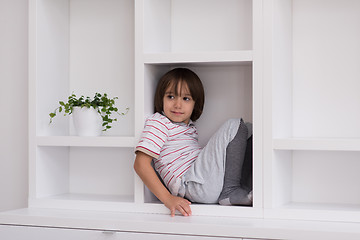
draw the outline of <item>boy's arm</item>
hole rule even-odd
[[[142,152],[138,151],[136,155],[135,163],[134,164],[134,168],[136,172],[145,184],[149,189],[166,207],[170,209],[171,213],[171,216],[175,216],[175,211],[177,210],[185,216],[190,216],[191,214],[190,202],[185,199],[180,197],[174,196],[169,192],[161,182],[158,177],[155,171],[151,165],[152,157]]]

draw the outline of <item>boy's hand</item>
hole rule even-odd
[[[170,196],[165,202],[164,200],[164,205],[171,211],[171,215],[172,217],[175,216],[175,213],[177,209],[183,216],[191,216],[192,213],[190,208],[191,202],[183,198],[171,195]]]
[[[140,177],[145,184],[156,197],[171,211],[171,216],[175,216],[176,209],[184,216],[189,216],[192,214],[190,206],[191,203],[187,200],[183,198],[171,195],[171,194],[164,186],[160,181],[153,168],[151,165],[152,157],[146,154],[141,152],[137,152],[136,158],[134,164],[134,168],[136,172]]]

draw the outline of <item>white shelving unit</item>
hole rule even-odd
[[[195,1],[185,0],[125,0],[65,0],[30,0],[30,126],[30,186],[29,207],[142,212],[167,213],[167,209],[154,198],[133,171],[134,150],[142,130],[145,118],[153,112],[153,95],[158,79],[171,68],[182,66],[194,70],[202,79],[206,93],[206,102],[203,117],[198,122],[201,144],[205,145],[210,137],[227,118],[241,118],[254,124],[254,149],[262,149],[262,91],[261,87],[262,47],[261,40],[262,28],[262,0],[229,0],[225,3],[219,0],[201,0]],[[66,99],[71,92],[81,95],[91,95],[97,92],[106,92],[111,96],[119,96],[120,108],[130,106],[130,112],[102,137],[79,137],[74,134],[71,118],[57,116],[53,124],[49,125],[48,114],[54,110],[59,100]],[[260,151],[254,151],[254,207],[233,207],[193,205],[194,215],[235,216],[262,217],[262,156]]]
[[[264,41],[265,45],[264,92],[265,125],[264,132],[264,217],[270,218],[360,222],[360,192],[357,184],[360,180],[358,172],[360,168],[360,134],[358,125],[360,118],[360,112],[357,108],[360,98],[358,93],[360,72],[358,66],[360,49],[358,44],[360,37],[357,25],[359,21],[360,3],[355,1],[291,0],[282,1],[272,0],[265,3],[265,26]]]

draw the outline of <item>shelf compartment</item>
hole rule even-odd
[[[210,1],[206,0],[195,1],[187,0],[142,0],[139,8],[143,13],[143,34],[144,52],[174,52],[209,51],[221,51],[252,50],[252,0],[228,0],[225,5],[222,0],[214,0]]]
[[[252,80],[253,67],[251,63],[245,64],[241,63],[231,64],[222,64],[206,63],[202,64],[192,63],[168,63],[166,64],[145,64],[145,81],[144,108],[147,115],[153,113],[153,97],[157,83],[163,74],[175,67],[186,67],[194,71],[200,78],[204,86],[206,98],[203,114],[197,122],[197,128],[199,132],[199,139],[200,145],[204,145],[215,132],[224,122],[230,118],[242,118],[248,122],[253,122],[253,78]],[[212,118],[212,122],[207,120]]]
[[[328,213],[329,218],[335,219],[338,212],[349,211],[360,208],[360,191],[357,183],[360,182],[360,176],[358,172],[360,168],[360,152],[348,151],[326,151],[294,150],[275,150],[272,162],[272,169],[271,178],[267,182],[271,183],[268,187],[272,189],[267,199],[267,203],[270,209],[273,209],[274,213],[278,211],[288,212],[305,210],[308,211],[308,218],[316,219],[322,217],[322,215],[317,216],[316,214],[310,215],[312,211],[316,212],[318,206],[323,206],[320,210]],[[293,218],[305,218],[306,214],[302,215],[293,215]],[[279,216],[280,218],[285,216]]]
[[[111,97],[118,96],[117,107],[121,111],[127,107],[131,109],[125,117],[119,116],[118,121],[114,123],[111,130],[104,133],[106,135],[134,135],[134,108],[133,104],[134,94],[134,44],[134,0],[108,1],[96,0],[92,1],[60,0],[49,1],[43,0],[36,1],[32,0],[29,29],[30,33],[30,51],[29,55],[30,63],[30,90],[29,97],[31,102],[30,121],[34,123],[32,127],[36,127],[36,135],[43,136],[75,135],[68,117],[57,116],[49,126],[49,113],[54,111],[59,106],[58,101],[65,101],[73,91],[78,97],[82,95],[92,97],[97,92],[106,93]]]
[[[273,139],[273,148],[276,150],[317,150],[322,151],[320,150],[331,151],[360,151],[360,139],[349,139],[327,138],[286,138],[280,139]]]
[[[51,136],[47,137],[43,136],[38,136],[36,139],[37,146],[56,146],[89,147],[135,147],[136,141],[134,137],[116,137],[112,136],[90,137],[66,136]]]
[[[271,64],[271,73],[265,74],[265,82],[272,84],[266,89],[271,89],[271,108],[273,123],[273,133],[275,138],[285,138],[290,136],[298,138],[360,138],[360,131],[358,125],[360,121],[360,112],[357,107],[360,100],[358,92],[360,85],[360,72],[358,66],[360,62],[360,32],[353,30],[358,28],[356,23],[360,21],[360,3],[351,0],[333,1],[324,8],[324,0],[288,0],[284,1],[276,0],[265,4],[273,14],[267,15],[265,21],[267,32],[271,32],[265,42],[272,52],[265,61]],[[349,64],[343,64],[336,60],[340,56]]]
[[[144,103],[145,115],[149,115],[153,113],[153,97],[158,81],[164,73],[176,67],[186,67],[194,71],[201,79],[205,89],[206,95],[206,101],[203,115],[199,119],[196,124],[200,136],[199,141],[200,145],[204,146],[219,127],[229,118],[242,118],[246,121],[253,122],[253,79],[252,75],[253,71],[252,56],[252,51],[240,51],[236,53],[209,53],[199,54],[199,58],[193,57],[193,53],[170,54],[166,53],[144,54],[147,62],[144,65],[144,82],[145,86]],[[194,213],[201,215],[240,216],[259,217],[259,205],[261,205],[261,185],[258,184],[261,177],[261,171],[258,171],[259,168],[254,168],[254,187],[256,187],[256,202],[253,207],[246,207],[222,208],[218,205],[194,205]],[[156,206],[152,211],[162,214],[164,210],[162,204],[156,204],[156,199],[145,186],[143,193],[145,198],[142,200],[146,206]],[[257,149],[260,145],[261,138],[254,138],[254,149]],[[261,159],[254,155],[254,159],[255,165],[260,164]],[[224,55],[218,63],[214,57],[218,55]],[[237,60],[234,62],[224,60],[229,56]],[[260,123],[256,122],[254,128]],[[212,118],[212,122],[207,120]]]
[[[102,199],[107,202],[116,200],[128,202],[130,198],[134,201],[133,197],[122,198],[117,196],[134,196],[134,174],[132,170],[133,159],[134,157],[133,148],[105,148],[99,147],[95,148],[87,147],[61,147],[47,146],[45,147],[37,147],[37,151],[36,168],[31,168],[30,175],[30,198],[33,202],[60,201],[74,201],[74,199],[89,202],[93,201],[98,202]]]

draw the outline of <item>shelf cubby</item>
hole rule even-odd
[[[354,18],[359,20],[360,4],[352,1],[334,1],[323,8],[325,2],[320,0],[312,1],[291,0],[283,1],[272,0],[274,10],[272,20],[268,21],[273,23],[273,40],[271,40],[273,52],[272,64],[273,130],[274,138],[334,138],[351,139],[360,137],[360,131],[357,126],[360,119],[360,113],[356,108],[356,102],[360,102],[358,91],[360,72],[357,66],[360,61],[360,49],[357,43],[360,41],[360,33],[354,30],[356,26]],[[346,60],[347,64],[340,64],[339,57]]]
[[[204,146],[210,138],[221,125],[225,121],[230,118],[242,118],[246,121],[254,123],[255,126],[260,123],[253,121],[253,64],[250,52],[246,51],[233,55],[237,57],[235,61],[227,61],[220,57],[207,62],[208,56],[217,55],[213,53],[208,53],[203,55],[199,54],[197,59],[190,57],[194,55],[188,53],[180,54],[145,54],[147,57],[144,66],[144,88],[145,92],[143,105],[145,114],[147,116],[153,113],[153,97],[158,81],[163,74],[176,67],[185,67],[191,69],[199,76],[203,83],[206,95],[204,113],[196,123],[200,138],[199,139],[200,144]],[[236,216],[261,217],[262,213],[261,208],[261,185],[258,185],[261,173],[258,167],[253,172],[256,189],[253,197],[258,200],[253,207],[235,206],[231,207],[214,204],[192,204],[193,213],[197,215],[222,216]],[[165,212],[164,207],[146,187],[140,194],[145,194],[141,198],[144,203],[155,212],[161,213]],[[254,138],[254,152],[260,145],[259,138]],[[261,165],[261,159],[255,154],[254,162]]]
[[[149,1],[139,1],[142,5],[143,12],[144,32],[144,52],[149,53],[174,52],[194,52],[252,50],[252,0],[228,0],[225,5],[222,0],[202,0],[198,1],[182,0],[151,0]]]
[[[145,82],[147,91],[145,95],[145,112],[149,114],[153,113],[153,97],[157,83],[161,76],[173,68],[178,67],[186,67],[194,71],[199,77],[204,85],[205,93],[205,102],[203,114],[196,123],[200,138],[198,139],[203,146],[215,132],[218,127],[229,118],[243,118],[244,121],[253,122],[253,110],[252,99],[253,95],[252,70],[252,66],[251,62],[222,63],[192,62],[190,63],[177,63],[145,64],[146,77]],[[212,118],[212,122],[207,120]]]
[[[99,147],[42,146],[37,148],[36,170],[35,168],[36,176],[30,177],[30,206],[51,206],[55,208],[75,208],[85,202],[89,204],[92,202],[101,204],[101,202],[126,203],[134,202],[134,174],[132,170],[132,162],[134,155],[133,148]]]
[[[31,63],[30,80],[30,98],[34,99],[34,105],[31,105],[32,112],[37,113],[33,117],[36,123],[36,136],[64,136],[75,135],[71,122],[67,117],[57,116],[49,126],[49,113],[59,106],[58,101],[66,101],[70,93],[92,97],[97,92],[108,93],[109,97],[118,97],[117,104],[120,111],[130,106],[130,112],[124,117],[119,117],[118,122],[114,122],[112,131],[106,132],[105,135],[134,136],[134,108],[133,104],[134,92],[134,64],[134,1],[102,1],[98,0],[90,1],[60,0],[51,1],[41,0],[31,3],[36,13],[31,26],[30,41],[30,59]]]
[[[337,220],[344,219],[352,212],[353,216],[353,220],[360,221],[360,214],[355,214],[360,208],[360,192],[356,183],[360,181],[360,177],[358,173],[360,166],[360,151],[335,151],[289,150],[275,150],[273,158],[273,170],[271,196],[272,207],[266,210],[270,217],[280,218],[330,220]]]

